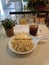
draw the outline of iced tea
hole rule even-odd
[[[36,36],[37,35],[38,25],[30,25],[29,28],[29,33],[34,36]]]

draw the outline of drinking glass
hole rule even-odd
[[[35,36],[37,35],[38,27],[38,25],[36,24],[30,24],[29,27],[29,34]]]

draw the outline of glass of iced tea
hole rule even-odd
[[[38,25],[36,24],[31,24],[29,27],[29,34],[33,35],[34,36],[38,35],[37,34],[38,29]]]

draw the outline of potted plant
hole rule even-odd
[[[28,8],[30,9],[34,8],[36,10],[41,11],[45,10],[46,4],[44,1],[40,1],[40,0],[39,1],[37,0],[33,2],[33,0],[29,0],[28,3]]]
[[[14,26],[15,25],[15,21],[14,21],[11,19],[6,19],[1,21],[4,28],[8,37],[10,37],[14,35],[13,25]]]
[[[28,4],[28,9],[31,10],[31,11],[33,14],[38,13],[40,12],[35,8],[34,8],[33,4],[33,0],[29,0],[27,6]]]

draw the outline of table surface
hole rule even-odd
[[[49,65],[49,30],[46,26],[42,24],[42,26],[40,23],[39,28],[39,30],[41,30],[40,36],[47,36],[48,38],[48,39],[41,41],[40,42],[37,46],[36,48],[32,53],[24,55],[20,55],[16,54],[11,51],[10,50],[8,47],[8,43],[10,39],[10,37],[7,37],[5,33],[4,28],[1,29],[0,27],[0,65]],[[14,27],[14,31],[17,32],[22,32],[23,31],[29,33],[29,25],[17,25]]]

